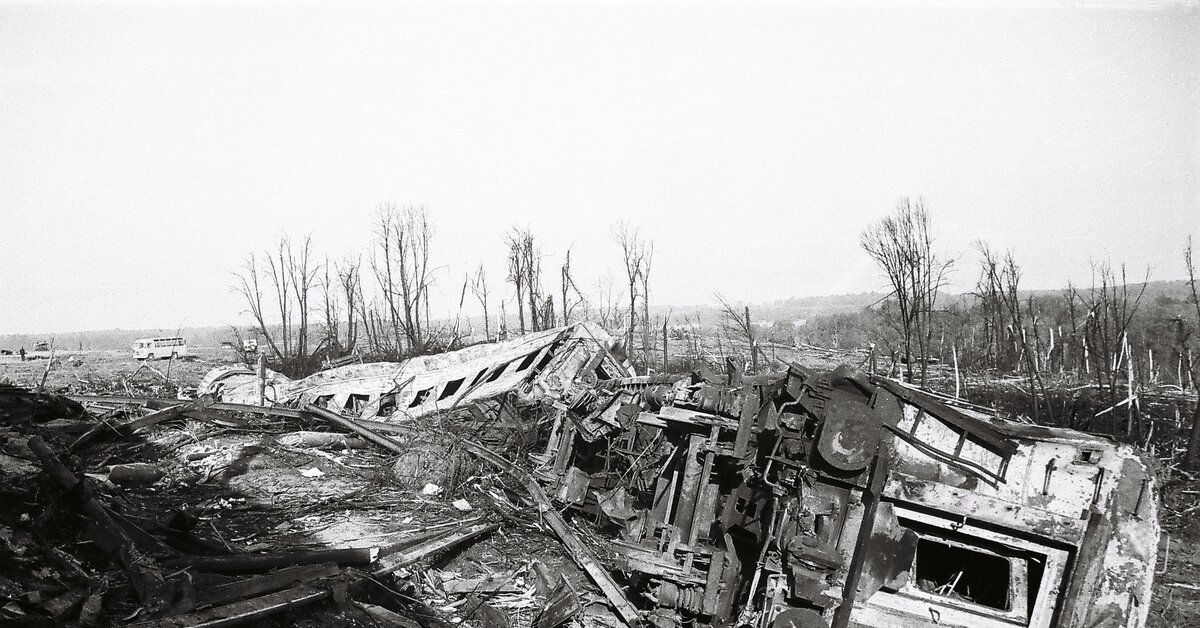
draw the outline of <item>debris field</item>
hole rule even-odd
[[[404,362],[343,365],[297,380],[262,369],[221,366],[203,377],[192,398],[52,394],[0,387],[0,553],[0,619],[13,625],[152,626],[314,625],[519,627],[596,626],[753,626],[762,628],[876,626],[1145,626],[1160,535],[1155,477],[1135,449],[1080,432],[1003,420],[970,405],[847,367],[826,370],[797,365],[768,375],[689,373],[637,377],[603,329],[584,323]]]

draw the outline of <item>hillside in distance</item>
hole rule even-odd
[[[163,336],[183,336],[191,345],[213,347],[234,339],[231,325],[218,326],[129,330],[118,329],[31,334],[5,334],[0,327],[0,349],[16,350],[23,346],[29,352],[38,341],[52,342],[59,351],[129,349],[136,339]],[[851,294],[795,297],[760,303],[729,302],[739,308],[749,305],[752,320],[759,324],[786,322],[812,321],[826,316],[856,312],[879,304],[888,296],[880,291]],[[680,325],[695,321],[704,324],[716,324],[722,319],[722,308],[715,298],[711,303],[679,306],[651,305],[651,316],[661,317],[670,312],[673,325]],[[1179,279],[1147,282],[1142,304],[1166,301],[1182,303],[1191,302],[1191,293],[1186,282]],[[1023,296],[1056,297],[1064,295],[1066,287],[1058,289],[1022,291]],[[941,303],[969,303],[973,296],[970,292],[942,296]],[[463,323],[482,328],[482,320],[478,315],[463,318]],[[1128,285],[1131,298],[1137,295],[1142,283]],[[1082,284],[1074,286],[1077,291],[1086,294],[1091,286]],[[239,328],[243,335],[253,335],[252,331]],[[510,319],[509,328],[515,329],[516,321]]]

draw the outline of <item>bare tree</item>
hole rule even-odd
[[[1194,470],[1200,467],[1200,398],[1194,407],[1185,462],[1186,468]],[[1195,309],[1195,317],[1193,329],[1200,330],[1200,296],[1193,259],[1192,237],[1188,235],[1184,254],[1192,303]],[[1189,350],[1188,369],[1193,385],[1200,380],[1200,360],[1192,358]]]
[[[654,250],[654,243],[650,240],[640,275],[643,313],[643,341],[642,345],[643,353],[643,363],[649,366],[649,354],[652,344],[653,331],[649,311],[649,280]]]
[[[291,340],[292,314],[290,298],[291,286],[287,269],[291,253],[290,240],[284,235],[278,240],[275,252],[268,252],[265,256],[268,263],[269,277],[275,289],[275,295],[281,322],[280,334],[283,353],[281,359],[287,359],[293,355]]]
[[[540,325],[542,329],[548,329],[558,326],[557,313],[552,294],[547,294],[544,298],[540,306],[540,312],[538,317]]]
[[[1008,346],[1016,348],[1011,350],[1005,349],[1010,358],[1014,353],[1022,364],[1030,389],[1032,400],[1032,417],[1036,423],[1039,419],[1039,405],[1044,402],[1047,418],[1053,419],[1053,409],[1048,398],[1037,360],[1039,344],[1035,318],[1032,330],[1027,334],[1026,317],[1033,311],[1032,297],[1027,306],[1023,306],[1019,296],[1020,268],[1009,251],[1002,261],[981,241],[975,244],[981,255],[981,276],[978,282],[986,286],[983,291],[990,303],[987,310],[998,316],[1007,316],[1006,329],[1012,339]],[[1006,364],[1010,369],[1016,366],[1009,360]],[[1030,336],[1034,337],[1034,346],[1030,346]]]
[[[365,320],[366,314],[363,302],[361,279],[361,262],[359,258],[352,258],[348,256],[343,262],[334,267],[338,278],[342,296],[345,302],[347,324],[345,340],[342,347],[346,353],[353,352],[357,346],[360,319]]]
[[[429,343],[429,292],[435,280],[429,262],[433,230],[428,221],[427,213],[423,207],[408,207],[399,211],[394,204],[386,203],[378,207],[376,217],[376,246],[371,262],[382,298],[386,307],[392,334],[389,348],[398,353],[403,345],[412,353],[422,353]]]
[[[498,340],[503,340],[508,338],[508,323],[506,311],[506,300],[501,298],[500,305],[500,314],[498,322],[498,334],[497,336]]]
[[[1007,330],[1004,301],[1000,293],[1004,281],[998,281],[1003,271],[1000,261],[996,258],[982,241],[977,241],[976,246],[981,255],[981,267],[974,294],[978,302],[982,329],[981,343],[983,364],[988,367],[1012,369],[1012,365],[1007,359],[1008,355]]]
[[[513,284],[517,294],[516,301],[521,332],[526,332],[526,317],[525,312],[527,306],[529,327],[530,331],[537,331],[545,326],[539,323],[543,317],[544,301],[541,284],[540,248],[536,244],[534,236],[528,228],[522,229],[514,227],[512,232],[505,239],[508,247],[508,281]]]
[[[561,287],[561,294],[562,324],[569,325],[575,307],[585,302],[585,300],[574,280],[571,271],[571,249],[568,248],[560,271]],[[573,303],[570,297],[571,291],[574,291],[576,297]]]
[[[460,298],[456,312],[453,326],[449,330],[448,338],[445,339],[447,347],[453,347],[458,345],[462,338],[461,326],[462,310],[465,303],[466,294],[471,281],[470,275],[464,273],[463,281],[460,292]]]
[[[646,247],[637,228],[631,226],[623,221],[619,221],[614,227],[613,234],[614,240],[621,246],[629,294],[629,312],[625,348],[626,354],[632,358],[636,324],[636,306],[638,295],[638,286],[646,259]]]
[[[508,247],[508,273],[507,280],[514,285],[520,333],[524,334],[526,330],[526,324],[524,312],[524,301],[525,279],[526,274],[524,268],[525,259],[522,252],[519,234],[515,228],[513,233],[506,237],[506,243]]]
[[[595,311],[595,318],[603,328],[610,330],[618,328],[623,324],[621,321],[623,317],[621,305],[618,303],[611,274],[607,274],[597,280],[597,297]]]
[[[530,323],[533,331],[545,330],[548,326],[546,319],[546,307],[541,282],[541,272],[540,249],[535,243],[532,233],[527,228],[523,235],[521,252],[525,259],[523,266],[525,270],[526,297],[529,303],[529,313]],[[548,311],[553,314],[553,306],[552,301]]]
[[[1100,390],[1107,391],[1110,405],[1117,404],[1119,383],[1126,378],[1121,377],[1125,362],[1134,358],[1127,351],[1129,330],[1140,305],[1149,277],[1149,268],[1140,287],[1134,291],[1128,283],[1124,264],[1120,268],[1120,278],[1115,274],[1108,262],[1093,263],[1092,286],[1088,292],[1075,291],[1085,310],[1083,328],[1086,345],[1095,359],[1096,367],[1092,373]],[[1129,390],[1130,414],[1126,428],[1127,436],[1132,431],[1133,411],[1133,390]]]
[[[914,202],[905,197],[900,199],[893,214],[885,217],[867,227],[860,235],[860,245],[882,269],[889,280],[898,312],[898,328],[902,335],[908,380],[913,380],[912,362],[915,348],[921,359],[921,382],[926,380],[928,350],[933,330],[931,321],[939,290],[944,286],[945,277],[953,262],[940,260],[932,250],[933,238],[930,228],[930,216],[923,200],[919,198]]]
[[[372,252],[371,264],[390,325],[390,338],[385,334],[378,333],[380,327],[375,327],[373,336],[379,350],[396,354],[400,352],[399,342],[402,335],[403,307],[398,304],[398,292],[395,287],[397,282],[398,262],[394,260],[395,252],[392,245],[394,231],[398,228],[397,208],[392,202],[378,205],[376,215],[376,249]],[[377,323],[381,317],[376,312]]]
[[[265,253],[266,269],[259,266],[257,257],[253,254],[248,258],[242,271],[235,273],[236,281],[234,288],[246,299],[249,312],[255,320],[258,331],[266,341],[276,359],[284,369],[294,373],[306,370],[312,357],[309,353],[309,295],[317,280],[320,266],[313,264],[311,238],[306,236],[301,247],[296,250],[287,236],[281,236],[273,249]],[[279,319],[278,328],[269,323],[266,309],[264,283],[271,289]]]
[[[294,290],[296,301],[295,311],[298,316],[296,337],[294,351],[297,356],[309,356],[309,319],[310,313],[309,296],[317,277],[320,267],[313,264],[311,236],[305,236],[298,251],[294,252],[290,250],[287,262],[287,272],[289,280]]]
[[[331,278],[330,271],[334,266],[327,258],[323,268],[320,284],[322,295],[322,312],[324,316],[321,344],[325,346],[331,355],[337,356],[341,355],[342,349],[340,320],[343,313],[339,295],[338,286]],[[333,275],[337,275],[336,268]]]
[[[473,294],[479,302],[482,308],[485,330],[485,340],[491,342],[489,313],[488,308],[489,287],[487,283],[487,279],[484,267],[481,263],[471,280],[470,287]]]
[[[757,333],[752,323],[749,306],[738,307],[726,299],[719,293],[714,293],[714,297],[722,307],[722,320],[721,327],[732,347],[732,337],[744,339],[747,344],[750,356],[752,373],[758,373],[758,352]]]
[[[257,328],[278,360],[283,360],[283,352],[276,342],[273,334],[270,333],[266,319],[266,312],[264,308],[264,293],[260,281],[260,271],[258,267],[256,254],[251,253],[244,264],[242,271],[235,273],[236,282],[234,287],[246,300],[248,307],[248,311],[255,320]]]

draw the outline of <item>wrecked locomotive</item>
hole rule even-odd
[[[795,365],[783,375],[748,377],[735,386],[694,377],[628,377],[579,388],[561,402],[552,437],[539,462],[538,476],[560,501],[609,523],[614,535],[612,557],[649,613],[648,621],[662,628],[684,623],[772,627],[921,626],[1142,626],[1146,620],[1159,532],[1152,475],[1131,448],[1083,433],[997,420],[887,379],[856,374],[847,368],[818,373]]]

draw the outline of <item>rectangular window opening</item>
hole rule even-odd
[[[416,393],[413,398],[408,407],[411,408],[417,407],[424,403],[433,393],[436,387],[430,387]]]
[[[1011,564],[1007,558],[987,552],[979,551],[922,537],[918,542],[914,568],[915,584],[923,591],[1003,611],[1011,610],[1011,596],[1009,587],[1011,580]]]
[[[347,411],[353,414],[357,414],[361,413],[363,409],[369,402],[370,397],[366,394],[350,394],[347,399],[343,408],[343,410]]]
[[[540,371],[544,370],[548,363],[552,360],[555,355],[555,351],[549,350],[545,352],[543,357],[536,366],[536,370]]]
[[[491,375],[487,378],[486,382],[490,383],[498,379],[503,373],[509,364],[510,363],[506,363],[506,364],[496,367],[493,371]]]
[[[438,398],[440,400],[444,400],[455,394],[459,389],[464,381],[465,378],[458,378],[460,379],[453,380],[445,384],[441,394]]]
[[[537,352],[533,352],[524,357],[525,358],[521,361],[516,370],[518,372],[523,371],[529,368],[533,361],[537,356]]]

